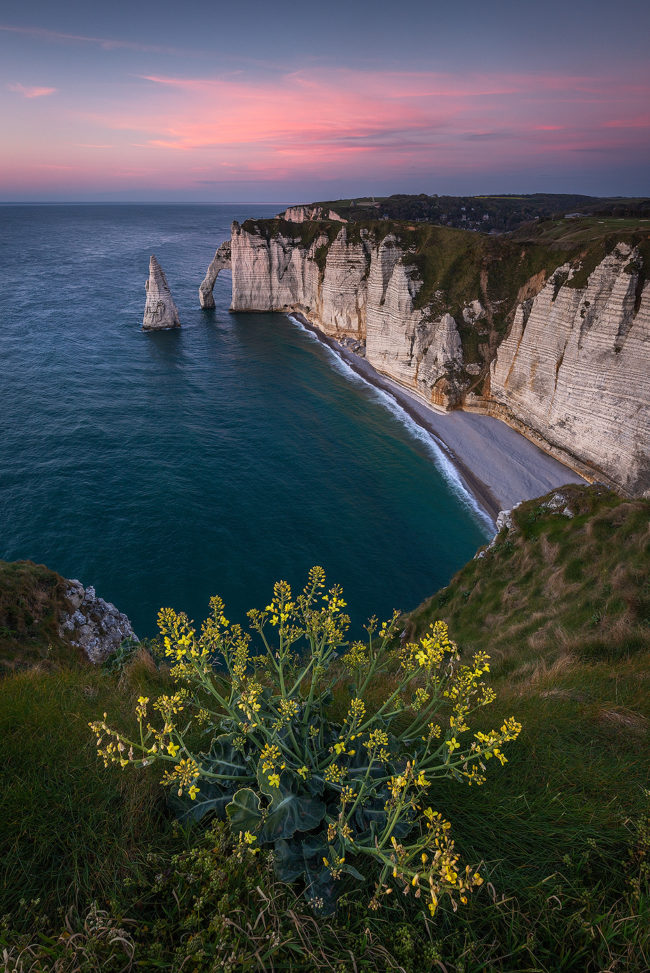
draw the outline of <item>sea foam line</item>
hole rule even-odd
[[[328,352],[335,369],[348,380],[357,383],[370,390],[376,401],[383,405],[406,429],[412,437],[422,443],[433,462],[454,495],[468,511],[490,538],[494,533],[494,522],[465,485],[452,461],[446,453],[445,448],[431,432],[420,425],[389,391],[378,387],[357,372],[329,344],[320,340],[317,334],[292,315],[287,315],[290,321],[311,339],[316,342]]]

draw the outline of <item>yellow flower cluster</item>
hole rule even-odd
[[[117,732],[108,727],[106,723],[107,714],[104,713],[104,720],[90,722],[89,726],[96,735],[96,743],[98,756],[102,758],[105,767],[112,763],[117,763],[123,767],[134,760],[134,754],[133,747]],[[145,766],[147,761],[138,761],[136,765]],[[147,698],[141,697],[146,708]]]
[[[153,704],[154,708],[158,710],[167,722],[175,715],[183,711],[185,703],[187,700],[188,694],[187,690],[182,688],[172,695],[161,695]]]
[[[286,581],[275,582],[274,589],[274,597],[270,604],[266,606],[265,611],[270,613],[270,623],[274,626],[283,628],[288,620],[290,619],[295,608],[295,604],[292,598],[290,585]]]
[[[342,590],[340,586],[334,586],[327,594],[323,595],[323,599],[326,603],[329,612],[332,616],[340,613],[341,611],[347,604],[342,597]]]
[[[414,699],[412,705],[414,710],[418,711],[422,709],[430,699],[430,693],[423,688],[420,687],[416,689]]]
[[[254,728],[257,726],[256,715],[261,710],[261,705],[258,699],[262,692],[263,687],[258,682],[251,680],[247,684],[241,693],[237,706],[245,715],[247,720],[251,721],[250,728]]]
[[[369,750],[374,750],[378,748],[387,747],[389,742],[387,733],[382,728],[378,728],[369,732],[368,738],[363,745]]]
[[[366,711],[365,705],[362,699],[358,698],[353,698],[350,703],[347,715],[345,720],[351,727],[357,725],[362,721],[365,715]]]
[[[195,760],[191,757],[186,759],[181,759],[179,763],[174,766],[173,770],[166,771],[162,781],[165,786],[177,785],[177,793],[180,798],[186,790],[193,801],[199,791],[196,781],[200,778],[201,772]]]
[[[334,880],[339,880],[342,871],[341,867],[345,862],[345,856],[340,856],[334,851],[330,851],[331,858],[323,857],[322,861],[325,866],[330,869],[330,874]]]
[[[379,634],[382,639],[387,639],[392,635],[396,627],[397,622],[400,616],[400,612],[396,609],[389,620],[382,622],[380,629]]]
[[[262,763],[262,768],[264,772],[268,772],[269,770],[273,770],[280,759],[281,753],[279,746],[267,743],[262,749],[260,753],[260,759]]]
[[[279,705],[280,714],[278,718],[273,724],[273,729],[277,731],[287,725],[299,715],[300,709],[298,702],[293,699],[289,699],[281,698]]]
[[[343,657],[343,662],[346,668],[350,672],[363,668],[367,665],[368,659],[368,647],[360,642],[354,642],[347,653]]]
[[[392,850],[390,857],[393,878],[402,882],[405,895],[414,889],[415,898],[420,898],[423,892],[429,897],[428,908],[431,915],[435,914],[442,894],[449,894],[454,911],[457,907],[456,894],[462,904],[467,904],[467,893],[484,882],[482,877],[468,866],[462,872],[459,867],[459,858],[449,833],[451,826],[440,813],[427,806],[423,812],[428,834],[426,846],[419,851],[419,856],[391,838]],[[386,887],[383,892],[388,895],[391,887]]]
[[[335,763],[332,763],[326,768],[324,777],[327,782],[338,784],[345,777],[345,771]]]

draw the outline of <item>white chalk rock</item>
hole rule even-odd
[[[164,273],[155,256],[150,256],[149,278],[145,285],[147,294],[142,329],[147,330],[162,330],[180,327],[179,315]]]

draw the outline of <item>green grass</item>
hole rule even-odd
[[[392,897],[378,914],[366,909],[372,888],[350,893],[334,921],[313,920],[296,890],[277,883],[266,858],[242,859],[222,825],[188,834],[172,827],[156,775],[103,769],[86,723],[108,709],[112,722],[128,727],[135,695],[163,692],[168,679],[140,654],[120,676],[86,667],[11,674],[1,683],[0,728],[4,759],[0,769],[0,917],[0,957],[6,948],[5,970],[121,969],[211,970],[378,970],[529,973],[640,973],[650,968],[650,693],[650,501],[624,501],[603,488],[564,487],[573,518],[549,510],[537,499],[515,510],[516,529],[502,533],[489,553],[469,564],[407,619],[411,634],[423,631],[433,619],[444,618],[465,654],[484,648],[493,658],[491,678],[498,700],[482,713],[477,726],[493,726],[512,714],[524,724],[520,739],[508,749],[505,768],[490,760],[485,786],[473,789],[452,781],[437,784],[430,801],[450,820],[463,860],[480,866],[487,882],[456,915],[440,910],[434,921],[424,919],[412,898]]]
[[[0,674],[37,663],[69,662],[73,657],[80,659],[80,654],[71,649],[70,645],[58,636],[59,613],[67,606],[64,599],[65,580],[55,572],[43,566],[27,561],[8,562],[0,561]]]
[[[168,682],[152,665],[137,659],[121,680],[89,665],[54,671],[26,671],[5,677],[0,684],[0,736],[2,755],[0,770],[0,912],[21,916],[20,902],[40,898],[40,909],[51,917],[60,909],[112,896],[141,854],[142,845],[158,838],[167,830],[163,796],[152,774],[126,775],[104,767],[97,758],[93,735],[87,724],[110,709],[125,727],[132,726],[134,698],[142,691],[161,692]]]

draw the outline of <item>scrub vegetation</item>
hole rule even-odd
[[[3,749],[0,795],[0,953],[6,970],[299,970],[508,971],[640,971],[650,967],[650,811],[647,683],[650,657],[650,501],[623,501],[602,488],[564,487],[560,504],[552,496],[520,505],[492,548],[463,568],[442,591],[386,631],[386,644],[376,641],[378,668],[363,693],[366,720],[400,684],[403,658],[413,657],[411,699],[426,683],[427,644],[435,654],[431,623],[441,621],[460,650],[456,671],[472,666],[478,652],[491,655],[489,679],[496,700],[472,714],[471,730],[456,739],[474,739],[514,715],[523,728],[517,741],[504,748],[509,763],[489,762],[480,788],[438,774],[426,792],[427,804],[451,823],[456,853],[485,879],[463,902],[443,894],[432,916],[413,885],[386,875],[392,894],[376,895],[377,871],[362,864],[357,877],[342,874],[337,912],[327,918],[315,913],[301,893],[307,881],[281,882],[274,851],[253,828],[232,828],[218,815],[180,823],[160,783],[165,767],[173,772],[179,758],[137,769],[99,760],[89,722],[117,727],[123,736],[139,741],[137,707],[155,732],[143,745],[151,747],[165,727],[165,713],[142,699],[172,698],[179,688],[169,669],[194,664],[181,640],[188,634],[178,616],[167,614],[167,663],[143,650],[125,653],[122,667],[94,669],[74,659],[7,673],[0,684],[0,737]],[[352,660],[331,659],[316,724],[337,729],[322,758],[339,767],[353,767],[355,741],[339,739],[369,656],[356,647]],[[265,710],[289,695],[272,691],[263,701],[264,685],[276,685],[263,668],[248,668],[244,679],[263,686],[253,697],[270,733],[288,734],[289,722],[273,731]],[[172,715],[190,754],[206,751],[208,722],[186,729],[186,710]],[[277,645],[284,594],[277,588],[263,625],[271,646]],[[407,705],[395,713],[386,732],[404,740],[419,711]],[[185,813],[200,805],[202,781],[196,794],[180,798]],[[256,781],[245,784],[269,807],[273,797]],[[214,683],[221,696],[231,679],[225,671]],[[180,739],[163,732],[166,756]],[[442,647],[444,627],[434,629]]]
[[[58,619],[64,607],[64,580],[55,572],[43,566],[27,561],[10,562],[0,561],[0,676],[15,669],[36,663],[47,664],[70,659],[71,647],[58,635]]]

